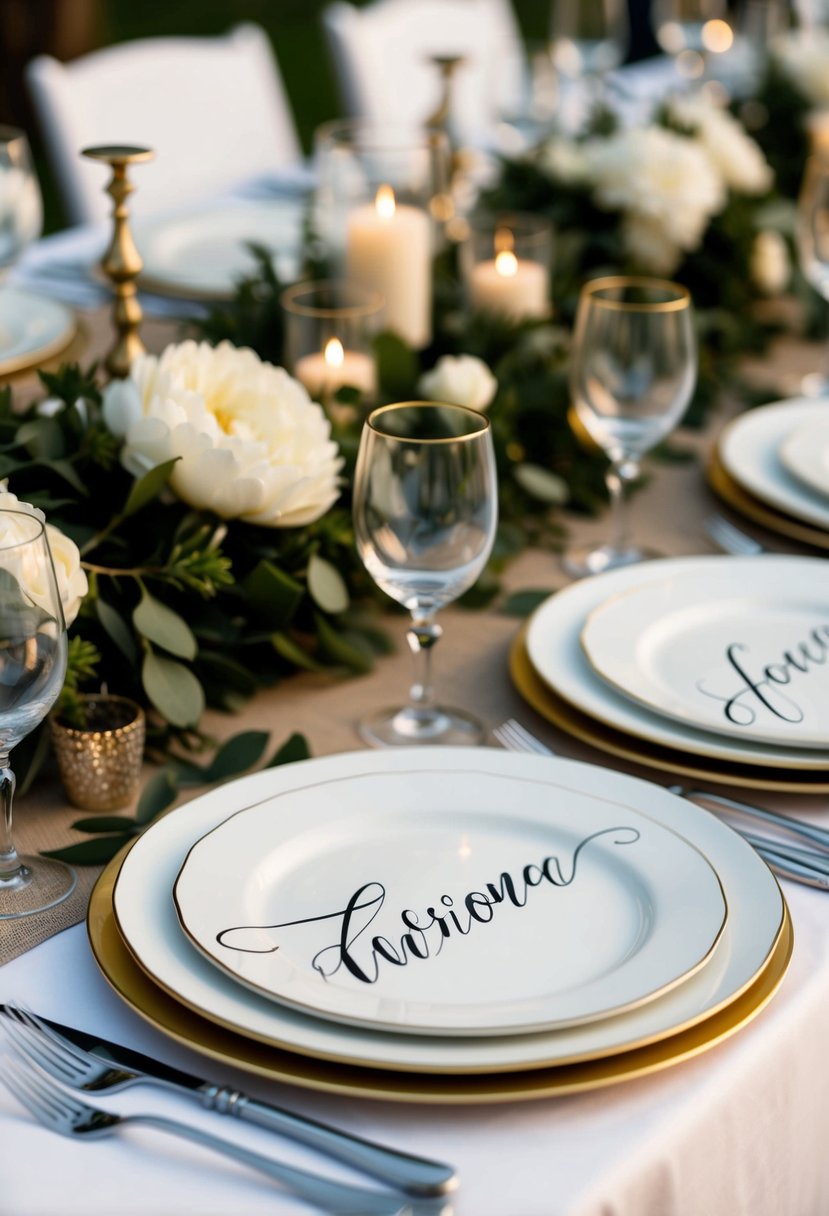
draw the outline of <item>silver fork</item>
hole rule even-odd
[[[715,514],[707,517],[703,523],[704,529],[710,538],[726,553],[737,556],[758,556],[768,551],[754,538],[743,532],[724,517]]]
[[[2,1079],[9,1089],[42,1125],[62,1135],[82,1141],[103,1138],[130,1124],[149,1126],[194,1142],[262,1172],[279,1183],[289,1192],[321,1210],[349,1216],[411,1216],[411,1209],[394,1196],[329,1180],[284,1164],[186,1124],[159,1116],[143,1114],[124,1116],[104,1111],[88,1104],[62,1088],[22,1052],[13,1057],[2,1057]]]
[[[781,842],[745,832],[740,832],[776,873],[783,877],[829,890],[829,857],[814,851],[792,848]],[[671,785],[668,791],[691,801],[701,799],[784,828],[794,834],[829,848],[829,831],[744,803],[704,791],[692,790],[679,785]],[[557,754],[514,719],[509,719],[492,730],[493,736],[506,750],[552,756]]]

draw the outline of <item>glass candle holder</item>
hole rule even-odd
[[[497,314],[513,322],[550,316],[552,229],[548,220],[540,215],[517,214],[471,216],[468,236],[461,250],[461,258],[469,311]]]
[[[286,316],[285,343],[285,361],[289,370],[305,387],[312,398],[328,403],[339,388],[347,386],[359,390],[365,400],[372,401],[376,392],[376,369],[372,340],[383,324],[384,300],[379,293],[346,280],[321,280],[298,284],[286,290],[280,299]]]
[[[427,345],[432,335],[432,264],[436,243],[436,217],[448,193],[450,154],[445,132],[378,125],[356,119],[328,123],[316,133],[315,152],[318,178],[317,227],[335,273],[380,293],[386,302],[385,324],[416,350]]]

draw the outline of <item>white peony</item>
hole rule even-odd
[[[818,106],[829,106],[829,30],[813,26],[793,31],[775,40],[773,44],[773,52],[783,70],[795,87],[806,100]]]
[[[698,248],[712,216],[722,209],[726,200],[725,182],[703,148],[697,142],[659,127],[625,129],[606,139],[591,140],[585,146],[594,196],[598,205],[609,210],[620,210],[624,213],[623,232],[630,252],[643,268],[659,273],[671,273],[684,255]],[[642,236],[648,232],[653,242],[652,250]]]
[[[750,257],[750,272],[752,280],[761,291],[768,295],[776,295],[782,293],[789,285],[791,274],[791,263],[787,243],[778,231],[766,230],[759,233],[754,240]]]
[[[722,106],[699,94],[673,98],[670,103],[670,112],[676,120],[695,131],[696,137],[711,159],[729,188],[739,193],[750,195],[762,195],[769,191],[773,183],[773,172],[758,144],[747,133],[738,121]]]
[[[330,424],[321,407],[312,401],[304,387],[282,369],[261,361],[253,351],[223,343],[216,347],[189,341],[169,346],[160,357],[143,356],[134,361],[128,381],[107,390],[103,412],[108,426],[126,439],[121,462],[137,476],[168,460],[179,457],[169,484],[179,498],[196,508],[212,511],[220,516],[270,527],[291,527],[309,524],[325,513],[339,496],[338,475],[344,461],[330,435]]]
[[[57,583],[67,628],[72,624],[76,617],[81,604],[88,591],[87,577],[80,563],[80,553],[75,543],[55,526],[46,522],[45,529],[54,564]],[[45,523],[45,517],[42,511],[28,503],[21,501],[6,488],[7,484],[4,480],[0,485],[0,510],[13,510],[27,513]],[[3,521],[4,535],[12,537],[16,535],[14,522],[7,515]],[[30,586],[32,593],[47,609],[49,604],[44,601],[45,588],[39,596],[37,586]]]
[[[467,355],[447,356],[441,357],[432,370],[422,375],[418,383],[418,391],[428,400],[469,407],[482,412],[490,405],[498,389],[498,382],[485,362],[475,356]]]

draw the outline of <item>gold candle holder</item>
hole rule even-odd
[[[129,212],[126,200],[135,188],[127,177],[127,167],[153,159],[155,153],[150,149],[132,146],[97,146],[84,149],[82,155],[111,166],[112,178],[106,188],[114,203],[113,216],[114,228],[112,240],[101,262],[101,268],[112,284],[114,293],[113,318],[118,338],[105,360],[105,366],[112,378],[126,378],[134,359],[146,351],[138,333],[143,315],[137,296],[135,281],[144,265],[133,240],[128,222]]]
[[[84,726],[71,725],[54,714],[50,719],[51,737],[66,795],[73,806],[92,811],[105,812],[127,808],[139,792],[145,737],[145,716],[140,706],[128,698],[106,694],[94,694],[83,698],[88,723]]]

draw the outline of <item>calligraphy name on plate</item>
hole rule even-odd
[[[703,681],[697,681],[697,689],[706,696],[722,702],[724,717],[736,726],[750,726],[757,720],[758,714],[766,711],[781,720],[796,724],[804,720],[804,711],[791,696],[781,691],[781,687],[788,686],[797,675],[809,675],[814,667],[824,667],[829,657],[829,625],[819,625],[810,631],[807,639],[784,651],[779,661],[769,663],[762,667],[758,676],[752,676],[744,662],[737,655],[750,649],[745,643],[735,642],[726,647],[725,656],[729,668],[739,679],[739,688],[732,694],[724,696],[703,686]]]
[[[343,968],[361,983],[372,984],[379,980],[382,962],[397,967],[438,956],[448,938],[467,936],[475,926],[488,924],[494,919],[496,908],[509,905],[518,909],[526,907],[531,891],[538,888],[567,888],[575,881],[580,857],[587,844],[608,836],[612,845],[629,845],[640,839],[640,832],[633,827],[617,826],[593,832],[578,842],[568,862],[563,863],[557,856],[546,856],[540,864],[528,863],[521,868],[518,880],[507,871],[462,897],[460,912],[449,894],[440,896],[440,908],[428,904],[423,915],[407,907],[398,913],[404,929],[396,945],[385,935],[368,935],[368,930],[386,902],[386,887],[379,881],[366,882],[355,890],[343,908],[280,923],[229,927],[219,932],[215,938],[222,947],[247,953],[272,953],[280,948],[275,933],[315,922],[335,921],[338,939],[314,953],[310,966],[326,981]],[[263,934],[272,935],[263,946]]]

